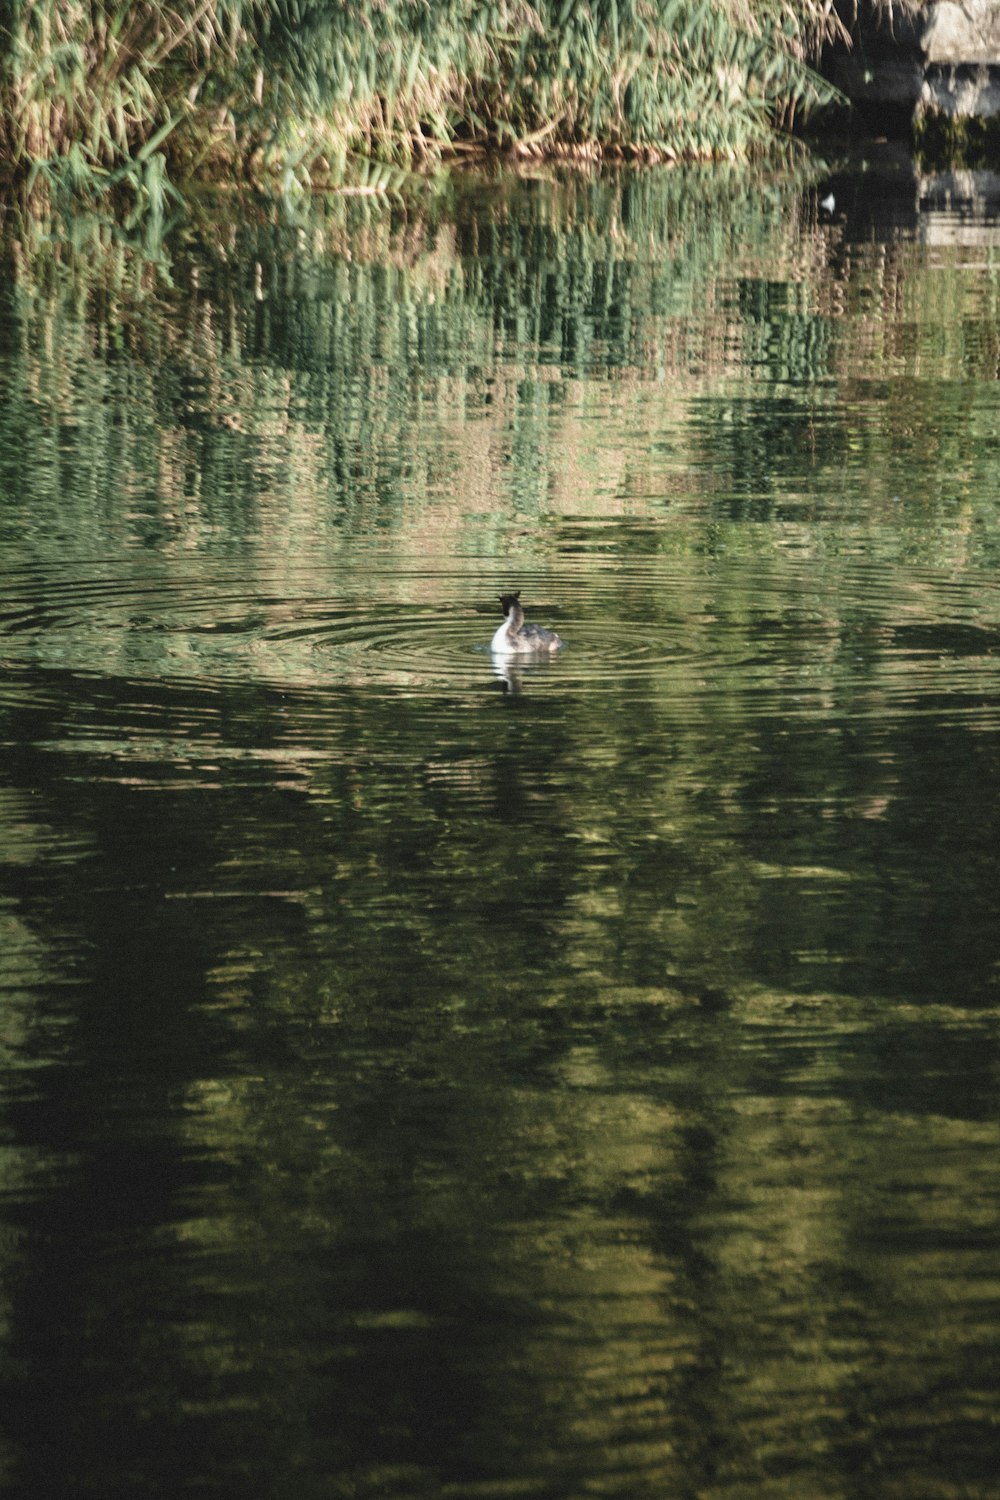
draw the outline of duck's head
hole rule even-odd
[[[520,591],[507,594],[499,596],[499,600],[501,604],[502,611],[505,616],[513,612],[520,607]]]

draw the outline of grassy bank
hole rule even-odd
[[[354,159],[410,165],[452,153],[498,150],[530,155],[664,159],[737,158],[765,150],[800,113],[823,101],[829,91],[806,65],[835,24],[828,0],[469,0],[386,0],[382,4],[315,0],[196,0],[175,10],[141,0],[7,0],[0,4],[0,152],[11,178],[82,196],[124,188],[145,211],[161,213],[173,185],[202,172],[236,173],[258,183],[329,185],[348,181]]]

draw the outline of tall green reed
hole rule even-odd
[[[830,101],[834,92],[808,67],[806,59],[838,25],[827,0],[763,0],[755,6],[736,0],[475,0],[442,0],[432,8],[418,0],[399,0],[383,7],[351,4],[331,9],[320,0],[274,0],[267,17],[267,52],[274,66],[273,83],[333,125],[344,147],[404,159],[469,147],[512,149],[519,154],[628,155],[673,159],[744,155],[769,143],[776,124],[796,112]],[[291,118],[287,105],[274,111],[277,123]]]
[[[451,152],[500,149],[521,155],[628,156],[664,159],[744,156],[771,143],[777,125],[833,96],[806,61],[837,23],[831,0],[596,0],[343,0],[197,0],[176,9],[149,0],[7,0],[0,8],[0,153],[17,176],[73,199],[126,189],[137,212],[162,219],[177,180],[215,167],[288,186],[343,182],[358,159],[410,165]]]
[[[161,215],[172,191],[166,167],[179,127],[190,127],[206,110],[201,98],[212,81],[237,68],[250,7],[233,0],[199,0],[175,9],[147,0],[10,0],[0,11],[0,154],[14,174],[77,199],[121,187],[129,189],[149,214]],[[211,123],[203,117],[199,129]]]

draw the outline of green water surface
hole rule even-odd
[[[88,224],[7,234],[0,299],[0,1469],[9,1497],[544,1500],[932,1500],[996,1495],[1000,1346],[1000,232],[982,208],[930,208],[908,181],[845,177],[831,214],[812,185],[717,171],[431,181],[405,196],[317,203],[284,217],[238,201],[200,210],[144,255]],[[511,665],[490,657],[500,592],[511,589],[567,643],[552,660]]]

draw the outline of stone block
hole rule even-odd
[[[950,118],[967,117],[991,117],[1000,114],[1000,63],[992,67],[985,64],[954,66],[929,66],[925,74],[917,108],[921,113],[935,111]]]
[[[927,18],[921,38],[922,51],[929,64],[947,65],[1000,63],[1000,5],[994,0],[939,0],[928,8]]]

